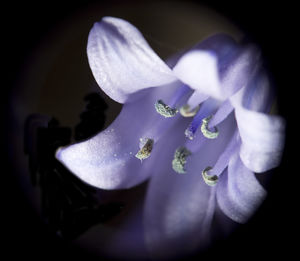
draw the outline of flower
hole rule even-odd
[[[285,126],[283,119],[278,116],[267,114],[271,109],[273,98],[269,80],[262,64],[259,50],[253,45],[240,45],[228,35],[220,34],[214,35],[203,41],[187,52],[167,64],[160,59],[146,42],[142,35],[133,25],[119,18],[105,17],[100,22],[95,23],[89,34],[87,50],[90,67],[97,82],[103,91],[111,98],[124,105],[120,114],[108,128],[88,140],[58,149],[55,155],[65,166],[86,183],[102,189],[119,189],[132,187],[150,178],[144,209],[144,238],[148,249],[155,257],[170,257],[191,252],[206,244],[210,235],[212,219],[217,208],[235,222],[243,223],[248,220],[266,196],[266,192],[253,173],[261,173],[278,166],[283,151]]]

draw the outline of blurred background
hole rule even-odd
[[[265,4],[260,1],[227,1],[223,3],[216,1],[123,1],[63,1],[24,2],[11,4],[3,7],[2,12],[8,14],[2,24],[4,28],[2,35],[5,46],[2,50],[5,61],[4,82],[1,86],[3,101],[3,160],[9,167],[2,170],[2,198],[4,202],[2,212],[5,243],[5,248],[11,257],[27,257],[34,260],[79,257],[89,260],[104,258],[99,246],[109,237],[110,231],[101,225],[92,225],[93,229],[86,229],[84,236],[66,240],[45,225],[42,215],[40,188],[32,184],[28,163],[28,155],[24,155],[24,125],[27,117],[34,112],[53,117],[60,122],[60,126],[74,128],[80,121],[80,114],[85,110],[87,101],[83,99],[88,93],[99,92],[108,106],[105,110],[103,129],[113,120],[121,109],[121,105],[114,102],[101,93],[94,80],[88,65],[86,53],[87,36],[93,23],[108,15],[124,18],[137,27],[143,34],[153,49],[164,59],[177,52],[189,47],[216,32],[227,32],[237,39],[246,39],[257,43],[261,48],[266,59],[266,63],[279,94],[279,112],[287,119],[292,116],[288,112],[287,97],[290,78],[286,78],[286,73],[291,71],[287,56],[292,47],[290,30],[292,23],[288,14],[292,9],[289,5]],[[252,257],[267,257],[273,254],[291,254],[288,250],[292,244],[290,234],[294,227],[286,225],[296,223],[296,216],[289,217],[288,213],[293,212],[292,189],[282,184],[282,177],[287,171],[286,161],[290,155],[287,149],[281,167],[277,169],[271,182],[269,196],[262,207],[251,221],[225,241],[220,243],[201,255],[212,258],[222,256],[237,258],[243,253],[247,253]],[[123,192],[111,195],[117,203],[121,197],[129,206],[136,196],[143,197],[145,188],[143,185],[130,192]],[[131,251],[135,243],[124,246],[123,251]],[[123,224],[115,218],[113,224]]]

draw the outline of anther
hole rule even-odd
[[[213,176],[209,175],[208,176],[208,172],[213,168],[209,166],[205,168],[202,172],[202,176],[206,184],[210,186],[215,186],[217,184],[218,180],[218,176],[214,175]]]
[[[161,100],[157,100],[155,104],[155,108],[158,113],[166,118],[173,117],[177,114],[178,110],[176,108],[172,108],[166,104]]]
[[[140,149],[135,156],[137,158],[141,160],[141,161],[147,158],[151,155],[151,152],[153,148],[154,140],[149,138],[141,138],[140,141],[140,145],[139,143]]]
[[[208,130],[208,126],[210,119],[211,121],[212,116],[208,116],[210,117],[205,118],[202,120],[201,131],[203,135],[207,138],[212,139],[214,139],[218,137],[219,133],[218,129],[215,127],[214,126],[214,131],[212,131]]]
[[[184,147],[178,147],[175,152],[173,161],[172,162],[172,166],[173,170],[180,174],[185,174],[186,172],[185,166],[186,164],[186,159],[191,153],[189,150]]]
[[[199,105],[195,107],[195,108],[191,110],[190,106],[187,104],[183,106],[182,106],[179,111],[182,116],[185,117],[194,117],[197,113],[199,111],[200,107]]]

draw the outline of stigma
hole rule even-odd
[[[175,108],[173,108],[164,103],[162,100],[157,100],[155,104],[155,108],[158,113],[166,118],[174,117],[177,113],[179,111]]]
[[[219,133],[218,129],[215,127],[214,126],[214,131],[212,131],[208,130],[208,126],[210,119],[211,121],[212,116],[208,116],[210,117],[207,117],[202,120],[201,131],[204,136],[209,139],[214,139],[218,137]]]
[[[174,171],[180,174],[184,174],[186,173],[185,164],[186,166],[186,161],[187,157],[191,155],[191,152],[187,149],[184,147],[178,147],[175,152],[173,161],[172,162],[172,167]]]
[[[207,185],[211,186],[215,186],[217,184],[218,180],[218,176],[214,175],[208,175],[208,172],[213,168],[209,166],[207,167],[202,171],[202,175],[203,179]]]
[[[148,158],[151,154],[151,152],[153,148],[154,140],[149,138],[140,138],[140,143],[139,145],[140,149],[135,156],[137,158],[141,160],[141,161]]]

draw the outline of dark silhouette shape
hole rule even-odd
[[[27,119],[25,125],[25,143],[24,151],[28,156],[31,179],[33,186],[39,186],[41,193],[41,203],[42,215],[50,230],[57,234],[65,239],[73,239],[97,223],[107,222],[121,211],[124,203],[116,202],[100,203],[98,190],[84,183],[75,176],[58,161],[55,157],[55,152],[58,147],[70,144],[71,140],[71,128],[67,127],[61,127],[57,119],[48,116],[36,114],[32,114]],[[75,128],[75,140],[79,140],[86,139],[94,135],[103,128],[105,120],[104,110],[108,107],[103,99],[95,92],[86,96],[84,100],[88,101],[85,111],[80,115],[81,121]]]

